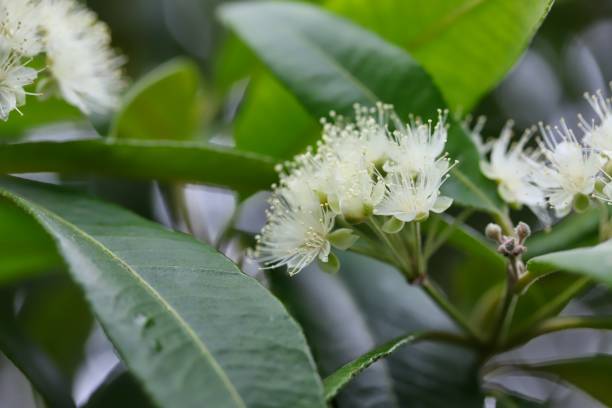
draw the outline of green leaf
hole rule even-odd
[[[343,366],[332,374],[324,379],[325,397],[328,401],[337,395],[340,389],[365,369],[380,359],[389,355],[402,346],[418,339],[419,335],[409,335],[397,338],[378,347]]]
[[[548,378],[559,379],[577,387],[607,406],[612,405],[612,389],[610,386],[609,376],[612,371],[612,356],[608,355],[597,355],[589,357],[562,361],[555,361],[538,364],[528,365],[520,365],[515,367],[530,373],[544,376]]]
[[[72,400],[69,383],[62,373],[42,350],[34,344],[30,340],[21,329],[14,319],[14,292],[4,289],[0,291],[0,351],[10,359],[13,363],[28,379],[33,387],[50,407],[72,408],[76,405]]]
[[[316,118],[310,115],[299,103],[293,95],[289,92],[274,78],[270,74],[263,73],[255,77],[235,122],[234,136],[238,149],[264,154],[281,159],[287,159],[301,152],[309,145],[313,145],[320,136],[321,128]],[[273,120],[261,112],[272,112]]]
[[[591,245],[597,242],[597,230],[599,223],[599,212],[596,209],[582,214],[573,214],[553,226],[553,228],[549,231],[544,230],[535,234],[526,241],[528,250],[526,255],[530,258],[555,251],[559,251],[578,246]]]
[[[0,181],[0,195],[15,203],[39,222],[54,239],[75,281],[82,287],[91,306],[106,333],[131,371],[158,405],[165,407],[210,405],[216,407],[324,407],[323,388],[299,328],[276,299],[256,281],[240,272],[227,258],[188,236],[173,232],[122,209],[55,187],[9,178]]]
[[[52,98],[48,100],[40,100],[35,97],[29,96],[25,105],[20,108],[23,115],[13,112],[7,122],[3,122],[0,128],[0,140],[15,138],[37,127],[64,122],[86,121],[86,119],[80,111],[76,108],[59,99]]]
[[[387,40],[409,51],[432,76],[453,109],[460,107],[465,111],[469,111],[482,95],[498,83],[516,62],[528,44],[553,4],[553,0],[427,0],[378,0],[374,9],[370,0],[327,0],[327,7],[338,14],[350,18],[362,26],[377,33]]]
[[[102,385],[93,393],[83,408],[106,408],[110,407],[117,408],[131,408],[135,407],[142,408],[150,408],[154,407],[149,398],[144,392],[142,388],[135,378],[127,371],[122,371],[114,369],[107,377]]]
[[[52,275],[36,282],[23,291],[25,299],[19,311],[17,319],[25,334],[50,357],[67,378],[73,379],[85,355],[85,349],[93,324],[93,317],[85,300],[82,292],[78,286],[72,282],[67,274]],[[56,248],[51,241],[51,250]]]
[[[342,114],[352,115],[354,102],[370,106],[379,101],[393,104],[401,118],[414,114],[428,119],[437,117],[437,109],[444,108],[445,103],[429,76],[405,51],[385,42],[375,35],[312,6],[294,3],[257,2],[228,4],[221,8],[221,17],[258,55],[287,89],[293,93],[308,112],[315,118],[323,117],[333,110]],[[479,208],[492,213],[499,213],[503,205],[497,195],[495,185],[481,174],[478,165],[478,153],[459,124],[453,123],[447,147],[450,154],[462,163],[456,170],[452,181],[446,183],[445,188],[458,203]],[[249,144],[260,143],[259,151],[269,148],[278,155],[274,140],[291,137],[294,145],[302,148],[311,141],[304,138],[305,125],[291,129],[280,126],[279,131],[254,135],[258,138]],[[275,109],[266,108],[282,119],[283,105]],[[283,147],[282,152],[291,152],[290,147]],[[287,146],[290,142],[285,140],[282,145]],[[255,101],[250,103],[259,108]]]
[[[58,142],[36,142],[0,145],[0,173],[51,172],[80,175],[85,174],[122,177],[134,179],[156,179],[162,181],[185,181],[198,182],[230,188],[241,192],[250,193],[267,189],[277,178],[274,168],[275,161],[265,156],[204,143],[188,142],[132,140],[99,140],[95,139]]]
[[[193,139],[201,128],[203,117],[203,101],[201,93],[200,74],[197,66],[192,61],[181,59],[176,59],[158,67],[146,75],[135,84],[128,93],[121,109],[117,115],[112,127],[111,136],[119,138],[140,139],[163,139],[180,140]]]
[[[62,268],[62,261],[54,247],[53,242],[38,224],[14,205],[5,201],[0,201],[0,248],[2,248],[2,256],[0,256],[0,285],[16,282],[16,280],[35,277],[54,269]]]
[[[533,258],[527,264],[527,268],[529,272],[529,279],[532,280],[538,277],[554,271],[561,270],[586,276],[612,287],[612,241],[608,241],[596,246],[551,253]]]

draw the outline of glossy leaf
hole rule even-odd
[[[394,105],[400,117],[407,118],[410,113],[427,118],[436,118],[438,109],[445,107],[444,101],[426,72],[403,50],[387,43],[375,35],[312,6],[292,3],[259,2],[230,4],[221,8],[221,16],[258,55],[280,81],[292,92],[314,118],[324,117],[332,110],[351,116],[354,102],[370,106],[380,101]],[[478,167],[478,153],[461,127],[455,123],[451,129],[447,148],[450,154],[462,163],[455,172],[455,177],[445,185],[446,190],[459,203],[497,213],[502,206],[493,183],[483,177]],[[312,140],[304,137],[304,126],[300,126],[298,131],[273,132],[269,134],[250,134],[254,139],[249,145],[260,143],[264,146],[256,150],[269,149],[278,155],[274,140],[281,138],[293,138],[296,147],[303,147]],[[285,146],[283,153],[292,151]]]
[[[496,0],[484,1],[462,0],[378,0],[374,9],[370,0],[328,0],[325,5],[333,11],[353,20],[362,26],[377,33],[387,40],[409,51],[433,77],[452,109],[460,107],[465,111],[469,111],[482,95],[497,84],[516,62],[528,44],[552,5],[553,0]],[[460,70],[457,64],[460,60]]]
[[[155,179],[163,181],[192,181],[221,186],[249,193],[267,189],[278,178],[273,168],[275,161],[265,156],[204,143],[191,142],[120,140],[99,140],[95,139],[60,142],[37,142],[0,145],[0,173],[55,172],[66,174],[90,174],[102,176],[114,176],[135,179]]]
[[[5,201],[0,201],[0,247],[2,251],[0,258],[0,285],[11,283],[21,279],[31,278],[62,267],[62,261],[53,246],[53,242],[38,224],[14,205]]]
[[[354,360],[346,364],[329,376],[324,381],[325,397],[328,401],[337,394],[339,390],[365,369],[380,359],[389,355],[402,346],[418,339],[419,335],[410,335],[395,339],[374,349]]]
[[[563,361],[555,361],[531,365],[522,365],[518,366],[521,370],[555,379],[559,379],[577,387],[607,406],[612,405],[612,391],[609,380],[609,375],[612,370],[612,356],[608,355],[595,355],[595,356]]]
[[[138,81],[129,92],[113,124],[111,136],[120,138],[139,139],[158,139],[184,140],[194,138],[202,123],[203,115],[203,105],[201,95],[200,74],[197,66],[188,60],[178,59],[169,62],[158,67]]]
[[[19,108],[24,115],[20,115],[16,112],[11,113],[9,120],[1,123],[0,130],[0,140],[17,138],[27,132],[42,126],[64,122],[82,122],[87,120],[82,113],[76,108],[59,99],[53,98],[46,100],[39,100],[35,97],[29,96],[26,104]]]
[[[12,362],[29,380],[33,388],[37,391],[48,406],[63,408],[71,408],[76,407],[71,397],[69,382],[49,357],[41,349],[31,342],[14,319],[14,292],[5,289],[0,291],[0,351],[9,358]]]
[[[574,213],[553,226],[550,231],[541,231],[535,234],[528,239],[527,244],[528,250],[526,254],[529,258],[556,251],[559,251],[578,246],[591,245],[597,242],[597,230],[599,223],[599,215],[597,209],[580,214]]]
[[[155,406],[150,402],[150,398],[145,394],[137,380],[127,371],[123,371],[119,367],[112,370],[103,383],[90,397],[83,408],[105,408],[109,407],[118,408],[131,408],[135,407],[142,408],[151,408]]]
[[[581,248],[547,254],[533,258],[527,263],[527,267],[530,274],[530,280],[534,279],[545,274],[559,270],[570,272],[586,276],[609,286],[612,286],[612,252],[612,241],[608,241],[593,247]]]
[[[324,407],[323,388],[299,328],[276,299],[253,279],[243,274],[225,257],[188,236],[173,232],[121,209],[66,190],[11,178],[0,181],[0,195],[18,205],[40,223],[54,239],[70,270],[72,277],[82,287],[91,306],[109,338],[132,373],[138,378],[157,404],[163,407],[209,405],[217,407]]]

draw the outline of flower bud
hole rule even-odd
[[[490,223],[486,226],[485,233],[488,238],[500,243],[502,242],[502,230],[500,226],[494,223]]]
[[[531,230],[528,224],[525,223],[521,221],[515,229],[516,234],[519,239],[519,242],[523,243],[527,237],[531,236]]]

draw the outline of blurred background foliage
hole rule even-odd
[[[127,121],[106,122],[103,118],[76,126],[57,125],[43,130],[25,131],[31,124],[44,124],[52,114],[70,121],[80,113],[56,101],[41,103],[30,101],[24,109],[25,116],[0,125],[0,138],[61,139],[71,136],[86,137],[98,132],[107,136],[153,137],[170,133],[181,139],[210,140],[287,158],[317,138],[318,125],[233,34],[226,32],[214,14],[222,0],[92,0],[86,2],[111,27],[115,45],[129,57],[125,72],[134,80],[147,76],[156,80],[174,75],[171,93],[162,84],[140,97],[134,89],[127,98],[151,100],[149,115],[155,118],[155,109],[180,106],[173,98],[197,100],[193,111],[174,111],[179,128],[166,129],[177,125],[152,122],[150,129],[136,129]],[[7,351],[15,341],[28,345],[36,365],[59,370],[57,386],[71,389],[77,403],[84,404],[101,384],[107,384],[90,402],[88,406],[144,406],[146,399],[140,392],[133,392],[134,401],[112,399],[138,387],[123,370],[78,290],[68,278],[56,253],[47,251],[49,240],[32,221],[20,220],[14,209],[7,208],[0,226],[0,248],[12,248],[1,255],[0,266],[21,276],[25,268],[30,278],[17,280],[7,273],[0,273],[0,340]],[[489,84],[469,83],[465,86],[481,86],[480,99],[455,92],[446,96],[453,107],[488,117],[484,134],[495,137],[507,119],[513,119],[519,132],[541,121],[553,122],[564,116],[572,126],[579,111],[587,112],[583,92],[606,88],[612,76],[612,56],[609,45],[612,34],[612,1],[558,0],[529,48],[507,76],[488,93]],[[380,265],[349,257],[342,264],[353,273],[331,277],[312,269],[291,280],[273,274],[267,283],[289,308],[303,326],[322,373],[326,375],[345,362],[385,340],[410,331],[445,327],[450,323],[414,289],[405,287],[399,275]],[[261,204],[241,205],[232,193],[208,187],[180,186],[76,176],[61,180],[179,229],[189,228],[197,237],[216,244],[236,260],[250,240],[241,234],[228,237],[220,233],[226,223],[235,222],[236,229],[252,233],[261,222]],[[413,345],[366,370],[337,400],[340,407],[384,406],[399,401],[401,407],[418,399],[422,406],[440,406],[451,397],[471,407],[479,394],[473,361],[447,346]],[[481,319],[477,312],[487,309],[482,291],[493,290],[503,275],[503,265],[494,257],[466,257],[452,240],[444,255],[435,260],[432,268],[455,302]],[[502,358],[536,360],[611,352],[609,334],[593,330],[545,336]],[[552,381],[510,375],[493,377],[488,386],[520,393],[560,407],[598,406],[597,402],[582,393]],[[36,407],[37,399],[23,375],[0,354],[0,407]],[[318,1],[331,9],[376,30],[378,9],[399,8],[391,14],[409,13],[394,1]],[[595,232],[593,217],[588,214],[566,221],[563,245],[592,243]],[[612,299],[606,290],[596,288],[569,306],[576,314],[609,310]],[[517,313],[527,315],[569,278],[560,274],[525,298]],[[449,72],[436,81],[453,81],[452,73],[470,65],[467,56],[445,61],[429,61],[417,51],[413,54],[424,66],[446,64]],[[398,17],[392,24],[378,25],[381,35],[391,40],[404,36],[418,46],[404,20]],[[530,256],[555,248],[555,242],[535,236]],[[182,213],[169,212],[163,201],[169,197],[182,201]],[[37,254],[15,268],[12,259],[23,259],[23,251]],[[369,268],[381,271],[375,283],[366,274]],[[282,137],[265,137],[269,144],[262,147],[260,135],[274,134]],[[285,141],[283,135],[303,141],[298,146]],[[471,219],[473,226],[480,227],[485,219]],[[47,181],[59,181],[55,176],[43,176]],[[248,213],[231,214],[238,207]],[[20,229],[12,227],[9,221],[19,222]],[[456,237],[455,242],[466,243],[464,238]],[[260,216],[254,223],[252,213]]]

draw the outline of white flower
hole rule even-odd
[[[0,119],[6,121],[11,111],[18,110],[19,106],[24,104],[27,93],[24,89],[24,87],[34,82],[37,76],[38,72],[31,68],[22,65],[20,57],[13,52],[0,49]]]
[[[584,132],[584,143],[597,151],[601,152],[610,157],[612,156],[612,105],[610,100],[603,97],[600,90],[593,95],[585,94],[585,97],[597,115],[599,120],[597,124],[594,121],[588,122],[579,114],[580,126]]]
[[[446,157],[439,159],[432,165],[425,169],[415,177],[410,173],[399,171],[388,176],[387,189],[385,197],[381,203],[375,208],[374,213],[378,215],[392,216],[404,222],[419,221],[426,219],[430,212],[439,213],[446,211],[454,201],[448,197],[440,195],[440,188],[449,176],[448,173],[452,167]]]
[[[539,163],[532,159],[531,163],[534,167],[533,180],[544,192],[548,202],[555,210],[557,217],[563,217],[570,212],[574,198],[579,195],[589,195],[593,192],[601,164],[601,157],[589,150],[584,148],[577,140],[573,133],[562,119],[560,128],[545,127],[540,123],[540,129],[543,139],[539,141],[540,150]]]
[[[332,111],[330,115],[335,122],[330,123],[323,119],[322,122],[324,126],[321,147],[346,161],[353,159],[358,160],[364,157],[367,162],[381,168],[388,159],[391,152],[397,147],[387,127],[392,111],[392,106],[378,103],[375,108],[362,107],[358,104],[354,104],[355,122],[345,123],[345,118],[336,116]]]
[[[544,192],[531,182],[532,167],[527,164],[524,150],[527,142],[532,134],[529,130],[525,132],[516,144],[510,146],[510,142],[513,135],[512,122],[508,122],[502,131],[499,138],[490,145],[489,161],[484,156],[480,162],[481,171],[488,178],[497,181],[499,194],[506,202],[514,204],[524,204],[530,206],[536,206],[544,204]]]
[[[86,114],[107,112],[118,106],[120,93],[124,86],[121,70],[124,60],[109,47],[111,41],[108,27],[97,19],[95,14],[74,0],[43,0],[40,6],[42,16],[41,23],[49,69],[63,97],[70,103],[76,106]]]
[[[447,128],[445,122],[448,113],[440,111],[437,124],[433,127],[431,120],[424,124],[417,120],[407,125],[401,127],[393,132],[397,147],[390,152],[391,162],[384,169],[389,172],[399,171],[413,176],[432,166],[438,157],[443,153],[447,138]]]
[[[326,209],[324,205],[319,205],[317,209],[296,208],[289,205],[282,196],[276,196],[271,201],[272,205],[268,213],[268,221],[260,235],[256,237],[257,243],[255,254],[256,259],[265,264],[267,268],[286,266],[290,275],[294,275],[318,258],[323,262],[327,262],[332,247],[327,237],[334,227],[334,214]]]
[[[347,221],[357,223],[361,222],[371,215],[375,206],[382,200],[385,190],[385,184],[381,177],[376,174],[372,163],[368,163],[364,155],[351,161],[344,161],[337,159],[332,167],[333,190],[328,197],[328,201],[331,208],[343,216]]]
[[[0,44],[7,49],[26,57],[32,57],[42,51],[42,43],[40,37],[40,28],[39,23],[43,17],[38,12],[37,3],[30,0],[0,0]]]

